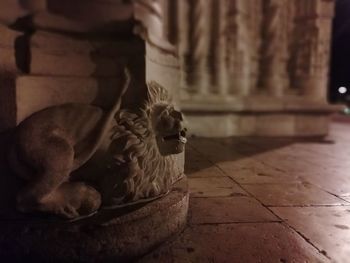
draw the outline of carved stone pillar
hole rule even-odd
[[[216,17],[215,20],[227,19],[227,50],[228,64],[229,94],[242,95],[249,95],[251,87],[250,83],[251,69],[251,53],[249,37],[249,32],[248,2],[243,0],[236,0],[234,1],[229,1],[227,8],[227,16]]]
[[[331,23],[334,11],[333,1],[325,0],[311,0],[309,1],[295,0],[296,28],[296,42],[295,53],[293,54],[295,62],[294,75],[294,85],[298,87],[303,95],[312,98],[321,99],[325,99],[328,80],[329,52],[330,47],[331,27]]]
[[[261,84],[263,89],[267,90],[269,94],[280,97],[283,96],[287,84],[285,80],[287,68],[286,60],[285,59],[288,45],[287,40],[284,36],[284,34],[287,30],[284,23],[285,15],[284,9],[286,8],[286,2],[283,0],[265,0],[263,3],[263,12],[264,16],[262,29],[263,41],[261,48]]]
[[[146,253],[183,229],[186,223],[189,193],[184,168],[185,131],[181,112],[175,109],[170,94],[180,82],[179,64],[175,56],[175,45],[174,24],[170,14],[164,15],[164,8],[171,9],[172,3],[160,1],[142,1],[134,6],[131,1],[39,0],[5,0],[0,3],[0,218],[0,258],[5,262],[19,262],[31,260],[39,262],[129,262]],[[135,25],[134,14],[142,23],[134,31],[145,37],[146,43],[132,33]]]
[[[262,0],[248,0],[248,6],[249,14],[248,18],[249,22],[250,43],[249,44],[251,52],[251,56],[250,85],[250,90],[253,94],[258,91],[259,79],[260,75],[259,71],[260,71],[260,63],[261,58],[260,54],[261,44],[262,43],[261,38],[261,29],[263,13],[262,8]]]

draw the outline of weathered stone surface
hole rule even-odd
[[[322,135],[322,134],[326,135],[328,134],[329,126],[329,116],[325,115],[302,115],[300,116],[296,116],[295,119],[295,134],[298,135],[303,136]]]
[[[347,262],[350,255],[350,248],[348,245],[350,242],[350,207],[346,206],[347,207],[299,207],[283,208],[285,207],[272,208],[273,211],[295,229],[300,232],[315,246],[326,255],[331,258],[332,262]]]
[[[264,207],[257,201],[250,197],[242,197],[239,196],[235,197],[224,197],[202,198],[191,198],[190,203],[190,209],[191,213],[190,222],[192,224],[224,224],[244,222],[264,222],[279,221],[279,219],[272,214],[269,210]]]
[[[3,261],[21,261],[29,259],[42,262],[60,262],[64,261],[85,262],[101,262],[120,261],[125,262],[145,253],[166,240],[183,229],[185,225],[188,206],[188,190],[186,180],[182,180],[174,186],[173,190],[165,197],[146,204],[128,208],[128,212],[117,210],[102,210],[92,217],[71,223],[45,219],[33,219],[20,218],[15,220],[2,218],[0,241],[0,255]]]
[[[106,107],[110,106],[118,93],[118,87],[121,87],[121,83],[122,79],[115,78],[105,79],[63,77],[44,77],[22,76],[17,78],[16,83],[16,100],[13,104],[17,106],[16,121],[18,123],[32,113],[44,108],[54,105],[71,102],[86,103],[92,103]]]
[[[225,176],[225,175],[215,164],[211,162],[207,159],[201,154],[192,148],[191,145],[187,145],[186,150],[186,154],[185,170],[187,175],[192,178],[199,177],[210,177]]]
[[[108,2],[104,1],[100,2],[92,1],[82,1],[78,0],[73,3],[69,1],[63,1],[51,0],[48,1],[46,10],[42,10],[35,12],[31,21],[33,27],[41,29],[47,29],[65,32],[87,33],[92,32],[114,32],[131,34],[133,25],[132,18],[133,11],[131,5],[118,2]]]
[[[0,46],[0,74],[1,76],[5,76],[14,75],[19,72],[19,70],[17,66],[16,57],[16,52],[14,48],[4,48]]]
[[[282,136],[280,135],[289,136],[293,136],[295,128],[294,123],[294,117],[293,115],[281,114],[274,114],[270,115],[267,115],[257,116],[256,121],[256,133],[257,135],[274,136]]]
[[[250,193],[254,196],[266,206],[300,206],[323,205],[338,205],[345,204],[344,201],[306,182],[302,183],[287,184],[275,184],[253,185],[244,185],[244,189]]]
[[[265,223],[261,224],[233,224],[211,225],[196,226],[188,228],[176,240],[165,244],[139,261],[140,263],[153,262],[174,262],[178,263],[191,262],[202,262],[206,263],[213,262],[227,263],[240,262],[254,263],[259,262],[273,263],[278,262],[329,262],[329,260],[321,254],[294,231],[282,224],[278,223]]]
[[[256,146],[262,146],[262,142],[265,141],[264,152],[254,157],[270,166],[283,171],[297,180],[310,182],[314,185],[319,187],[330,193],[340,196],[346,196],[350,195],[350,188],[348,172],[350,165],[348,155],[348,147],[344,147],[347,143],[346,139],[348,132],[348,128],[346,124],[332,124],[331,135],[328,139],[322,140],[314,140],[307,143],[302,141],[298,143],[289,142],[282,144],[277,148],[272,145],[273,140],[262,140],[255,142]],[[270,148],[267,144],[271,144]]]
[[[20,2],[22,7],[26,10],[27,10],[31,13],[37,12],[41,10],[46,10],[47,6],[47,0],[21,0]]]
[[[196,171],[194,170],[195,168],[185,170],[188,172],[186,173],[190,178],[194,178],[211,177],[219,177],[226,176],[219,168],[215,166],[210,166],[212,167],[204,168],[200,169]],[[189,162],[188,160],[187,163]]]
[[[15,47],[15,43],[16,39],[23,33],[13,30],[12,30],[6,26],[0,23],[0,36],[1,34],[0,43],[0,47],[10,48],[14,48]]]
[[[227,137],[233,134],[237,134],[238,125],[232,119],[232,115],[228,114],[214,115],[196,115],[198,114],[193,115],[187,112],[186,116],[186,120],[188,124],[190,134],[203,137]]]
[[[179,72],[176,67],[165,67],[153,62],[146,57],[146,71],[147,81],[155,80],[162,85],[168,88],[168,89],[174,100],[174,101],[178,101],[179,95],[178,87],[180,86],[180,76]]]
[[[37,13],[33,15],[32,20],[33,27],[40,29],[49,30],[53,30],[69,32],[74,32],[83,33],[91,31],[91,28],[87,25],[81,22],[61,16],[47,13],[43,11]]]
[[[245,98],[244,103],[245,101],[245,109],[248,111],[255,111],[260,112],[258,111],[266,112],[270,112],[277,111],[283,108],[283,100],[281,99],[277,99],[271,96],[256,96],[252,95],[252,96]]]
[[[80,54],[88,54],[94,50],[90,42],[86,40],[77,39],[63,34],[53,33],[42,31],[39,30],[32,35],[30,39],[30,47],[41,50],[43,52],[55,55]]]
[[[132,19],[133,10],[131,4],[127,4],[120,1],[92,1],[76,0],[72,2],[68,0],[48,0],[48,11],[62,16],[71,18],[75,20],[79,20],[91,24],[96,24],[96,26],[100,26],[116,21],[120,21]]]
[[[38,31],[30,38],[30,52],[31,56],[30,65],[30,73],[36,75],[61,76],[98,76],[111,77],[121,75],[123,70],[123,65],[132,59],[143,56],[142,44],[132,39],[129,44],[127,41],[90,39],[86,37],[84,40],[61,34]]]
[[[205,137],[218,137],[241,136],[263,136],[278,137],[282,136],[286,137],[309,136],[324,136],[328,134],[329,118],[329,112],[313,114],[307,113],[299,114],[294,112],[283,114],[279,113],[284,111],[283,107],[279,110],[277,115],[270,110],[267,112],[258,110],[250,111],[248,108],[249,114],[244,113],[245,109],[232,110],[214,110],[215,114],[210,111],[209,107],[207,111],[200,109],[190,109],[187,104],[185,111],[190,133],[196,136]],[[328,112],[331,108],[323,109]]]
[[[192,197],[215,197],[221,196],[219,197],[228,196],[243,196],[247,194],[236,184],[232,180],[227,177],[204,177],[202,178],[189,178],[189,186]]]
[[[21,17],[26,15],[27,12],[26,12],[20,4],[19,1],[7,0],[2,0],[0,3],[0,22],[9,25],[13,24],[17,19]]]
[[[228,175],[240,184],[261,184],[282,183],[287,181],[290,182],[297,181],[297,179],[292,175],[287,174],[277,169],[274,169],[262,163],[252,160],[239,161],[231,163],[227,162],[219,165],[221,169],[223,169],[227,175]]]
[[[96,70],[96,66],[93,62],[88,54],[84,55],[74,54],[65,54],[55,55],[44,53],[40,49],[36,49],[32,48],[31,50],[30,73],[36,75],[61,76],[69,76],[73,77],[80,76],[91,76]]]

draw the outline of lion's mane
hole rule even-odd
[[[126,176],[123,182],[124,186],[125,195],[123,203],[132,202],[142,199],[150,198],[162,195],[168,192],[172,184],[178,180],[182,175],[181,169],[178,166],[175,155],[163,156],[160,153],[157,145],[155,132],[152,127],[152,109],[159,103],[169,103],[169,98],[166,90],[155,83],[148,83],[149,93],[149,97],[140,113],[134,113],[127,110],[121,110],[116,117],[117,124],[112,139],[114,147],[112,147],[112,154],[114,159],[119,165],[123,165],[127,167]]]

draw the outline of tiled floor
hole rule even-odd
[[[188,225],[182,234],[157,249],[140,260],[140,262],[201,262],[237,262],[241,263],[252,262],[336,262],[345,263],[350,262],[350,124],[335,123],[331,128],[330,136],[324,139],[304,140],[249,138],[211,139],[191,139],[187,148],[186,167],[191,193]]]

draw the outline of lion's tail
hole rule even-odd
[[[130,71],[126,67],[124,71],[125,77],[124,85],[122,87],[121,92],[119,96],[111,109],[106,115],[103,121],[103,123],[99,130],[95,139],[91,141],[90,148],[89,146],[90,150],[87,153],[76,160],[73,167],[73,171],[80,167],[80,166],[92,157],[100,146],[105,136],[110,128],[110,125],[116,114],[118,110],[120,110],[121,105],[123,96],[126,92],[130,85],[131,79]]]

